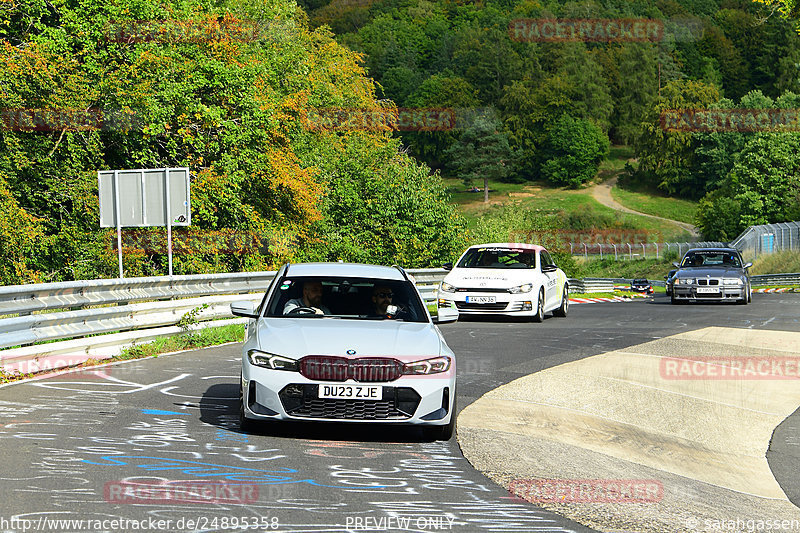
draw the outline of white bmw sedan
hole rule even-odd
[[[346,263],[285,264],[278,272],[259,306],[247,301],[231,304],[232,314],[250,318],[243,348],[240,394],[240,421],[244,430],[257,421],[293,420],[420,425],[428,438],[449,440],[455,427],[455,357],[433,321],[414,283],[402,268]],[[440,313],[442,322],[448,313]]]
[[[473,246],[467,249],[441,283],[438,295],[439,310],[455,307],[461,315],[477,314],[519,316],[527,316],[538,322],[543,321],[545,313],[552,311],[555,316],[567,316],[569,301],[568,277],[556,266],[546,248],[536,245],[509,243],[491,243]]]

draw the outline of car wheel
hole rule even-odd
[[[676,298],[674,293],[671,293],[670,296],[671,301],[670,299],[672,305],[680,304],[681,302]]]
[[[569,304],[568,287],[565,283],[562,297],[562,301],[560,307],[553,312],[554,316],[566,317],[568,313]]]
[[[539,292],[538,300],[537,305],[537,313],[532,317],[532,321],[540,323],[544,320],[544,307],[545,303],[544,298],[544,290],[542,287]]]
[[[737,300],[736,303],[740,305],[746,305],[748,304],[750,299],[749,299],[748,295],[744,294],[743,294],[741,299]]]
[[[747,302],[750,303],[752,302],[752,289],[750,285],[748,283],[747,292]]]

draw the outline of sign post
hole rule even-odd
[[[117,231],[117,240],[119,271],[119,277],[124,278],[122,255],[122,227],[145,227],[166,226],[168,245],[168,272],[171,277],[173,273],[172,248],[172,226],[191,226],[190,191],[190,173],[188,167],[176,168],[167,167],[159,169],[114,170],[98,171],[98,180],[101,227],[115,227]]]

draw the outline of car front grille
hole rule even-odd
[[[403,373],[403,363],[395,359],[387,358],[370,358],[348,359],[342,357],[324,356],[308,356],[300,359],[300,374],[309,379],[323,381],[344,381],[351,379],[360,382],[388,382],[398,379]]]
[[[456,302],[457,309],[470,310],[477,310],[500,311],[505,310],[508,304],[507,302],[491,303],[479,304],[481,303]]]
[[[480,288],[460,288],[456,289],[456,292],[465,292],[486,293],[509,293],[509,290],[504,288],[487,288],[484,287]]]
[[[345,420],[401,420],[410,418],[416,410],[420,402],[421,398],[413,389],[404,387],[383,387],[382,400],[318,399],[318,385],[307,384],[303,385],[293,384],[286,387],[279,393],[279,397],[287,414],[294,417]]]
[[[697,281],[698,285],[703,286],[713,285],[714,286],[720,285],[720,280],[718,279],[698,279]]]

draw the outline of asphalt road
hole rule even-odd
[[[0,388],[0,531],[225,531],[240,531],[251,525],[262,531],[354,531],[358,530],[461,531],[592,531],[585,527],[515,498],[474,469],[462,456],[455,438],[447,443],[424,441],[419,430],[368,425],[285,424],[248,435],[238,431],[237,408],[240,345],[225,346],[104,367]],[[754,295],[750,306],[710,305],[671,306],[664,296],[646,301],[571,306],[569,318],[548,318],[541,324],[494,320],[461,322],[442,326],[443,333],[458,357],[458,404],[462,408],[493,388],[522,376],[563,363],[678,333],[713,325],[733,327],[800,331],[800,295]],[[800,420],[790,420],[781,426],[783,449],[768,456],[778,481],[791,479],[799,464]],[[80,520],[70,525],[52,520]]]

